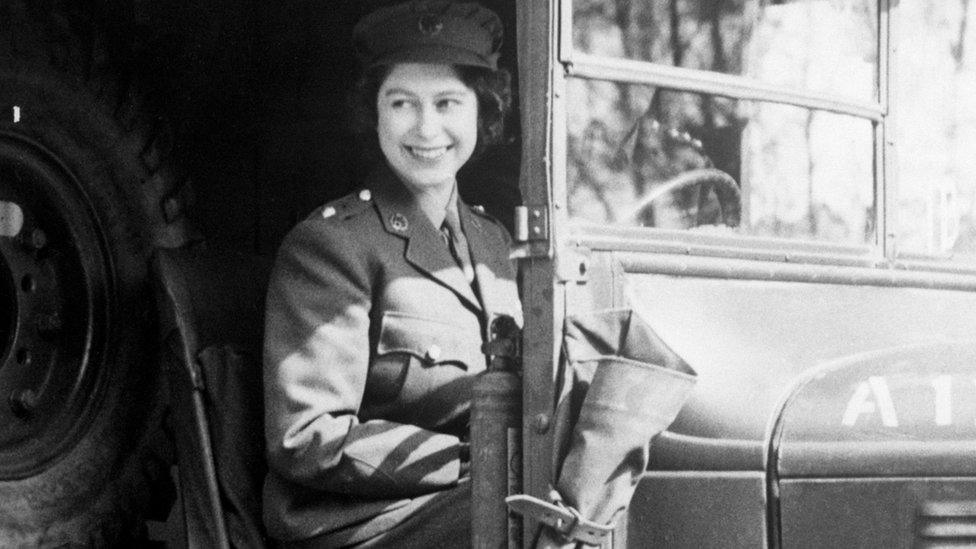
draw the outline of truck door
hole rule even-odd
[[[934,1],[841,0],[703,1],[555,0],[518,4],[523,155],[521,181],[523,201],[516,223],[524,306],[523,377],[524,491],[544,499],[558,465],[549,459],[563,323],[567,317],[608,308],[630,308],[699,374],[696,388],[671,428],[651,440],[651,459],[626,516],[621,518],[612,545],[681,547],[908,546],[919,543],[976,542],[971,532],[976,509],[976,367],[972,361],[976,318],[976,165],[969,160],[976,141],[976,108],[960,94],[976,81],[976,62],[967,48],[969,1],[954,9]]]

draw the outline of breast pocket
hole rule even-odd
[[[374,356],[367,379],[361,415],[401,421],[432,428],[448,423],[467,411],[471,396],[470,388],[474,375],[486,368],[486,357],[482,354],[480,333],[477,328],[464,329],[457,325],[437,319],[398,312],[386,312],[383,316]]]

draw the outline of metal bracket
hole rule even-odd
[[[549,237],[548,209],[545,206],[521,205],[515,207],[515,233],[514,237],[516,242],[523,243],[537,241],[546,241]]]
[[[584,283],[587,281],[590,264],[590,249],[578,246],[576,247],[561,247],[556,256],[555,270],[557,279],[561,282],[569,282]]]

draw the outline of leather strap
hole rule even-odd
[[[606,537],[614,528],[613,524],[608,525],[600,524],[584,519],[575,508],[565,505],[555,492],[554,503],[547,502],[538,498],[524,494],[509,496],[505,500],[511,510],[524,516],[533,518],[540,522],[549,526],[568,540],[574,540],[593,545],[600,545]]]

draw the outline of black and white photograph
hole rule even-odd
[[[0,0],[0,548],[297,549],[643,549],[899,549],[976,547],[976,0]]]

